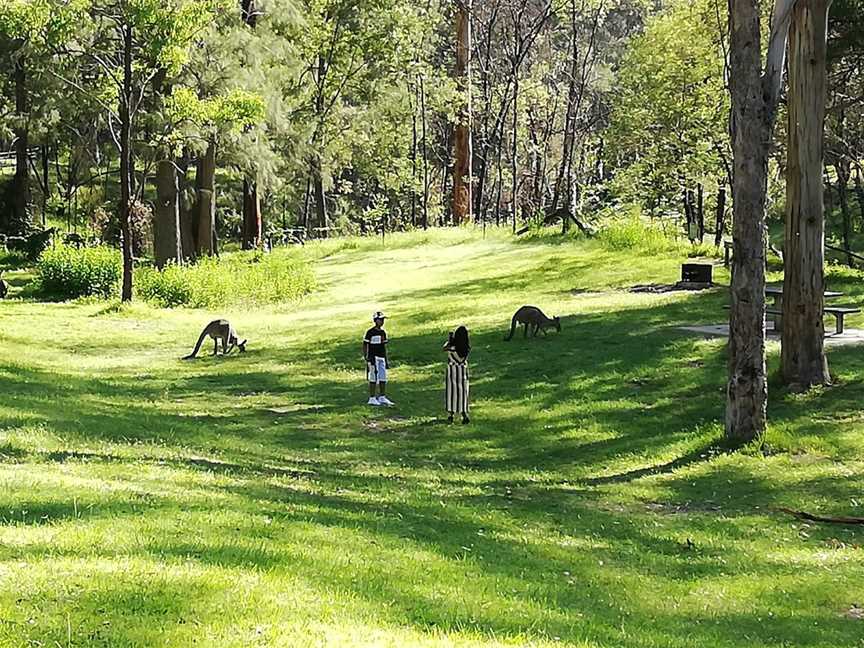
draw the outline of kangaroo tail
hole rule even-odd
[[[186,360],[195,358],[201,347],[206,336],[206,326],[204,331],[203,330],[197,342],[193,351],[190,355],[185,356],[183,359]]]
[[[517,320],[515,314],[511,322],[511,328],[508,336],[506,338],[505,336],[505,341],[510,341],[513,337],[515,333],[515,331],[517,327]]]

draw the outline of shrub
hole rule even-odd
[[[598,237],[605,247],[614,251],[636,250],[648,253],[659,253],[671,251],[676,248],[676,243],[672,240],[659,228],[646,223],[636,217],[623,220],[614,221],[601,230]]]
[[[120,252],[107,246],[77,248],[61,245],[42,253],[37,265],[37,278],[40,292],[53,297],[72,298],[91,296],[101,296],[106,297],[116,290],[122,274],[122,262]]]
[[[317,284],[309,262],[277,252],[268,255],[253,252],[231,254],[218,258],[205,258],[191,265],[170,265],[161,270],[150,267],[138,269],[136,277],[137,294],[143,299],[164,307],[183,306],[201,308],[211,308],[228,305],[247,304],[268,304],[294,300],[313,290]]]

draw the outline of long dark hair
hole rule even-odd
[[[452,335],[452,344],[457,354],[463,358],[467,358],[471,349],[468,330],[465,326],[459,326]]]

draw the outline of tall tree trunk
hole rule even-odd
[[[327,214],[326,195],[324,190],[320,157],[316,151],[312,154],[310,162],[310,170],[312,182],[314,198],[317,227],[322,228],[327,228]],[[326,237],[326,229],[321,229],[322,234]]]
[[[685,188],[682,193],[682,202],[685,218],[685,229],[687,237],[691,244],[695,242],[695,218],[693,204],[693,191]]]
[[[422,218],[422,225],[424,230],[427,230],[429,225],[428,216],[429,192],[429,172],[427,142],[427,117],[426,104],[425,81],[424,77],[420,76],[421,125],[422,159],[423,189]]]
[[[704,242],[705,229],[704,206],[704,187],[700,182],[697,186],[696,220],[697,225],[698,241],[700,245]]]
[[[309,222],[310,205],[312,190],[312,180],[310,175],[307,175],[306,182],[306,187],[304,193],[304,197],[301,226],[308,232],[310,227]]]
[[[243,203],[242,246],[244,250],[254,249],[260,246],[263,240],[263,223],[261,214],[260,197],[258,191],[257,182],[244,177],[243,184]]]
[[[511,198],[512,220],[512,230],[515,235],[517,227],[518,199],[518,162],[517,158],[518,154],[518,121],[519,71],[518,67],[514,67],[513,72],[514,83],[513,84],[513,110],[512,131],[511,154],[511,171],[512,175]]]
[[[248,250],[260,247],[263,243],[263,223],[258,185],[257,171],[253,170],[247,174],[243,182],[242,219],[242,248]],[[255,29],[258,19],[258,9],[256,0],[241,0],[241,18],[248,27]]]
[[[410,155],[412,175],[411,178],[411,223],[412,227],[417,227],[417,196],[416,185],[418,174],[418,138],[417,101],[417,89],[409,80],[408,85],[408,93],[409,101],[412,117],[412,139]]]
[[[722,243],[724,234],[725,224],[726,196],[726,188],[722,185],[718,191],[716,216],[715,227],[715,236],[714,245],[719,248]]]
[[[733,443],[747,442],[762,437],[766,427],[767,383],[765,347],[765,262],[766,244],[765,213],[767,186],[768,149],[775,118],[782,72],[782,53],[785,49],[785,34],[778,45],[778,32],[773,29],[764,77],[761,64],[760,0],[729,0],[731,121],[730,128],[734,160],[733,207],[733,230],[734,252],[732,268],[728,378],[725,435]]]
[[[789,42],[788,141],[786,234],[785,238],[782,341],[781,356],[782,374],[786,383],[800,389],[831,383],[824,348],[824,214],[822,170],[826,87],[827,19],[830,0],[798,0],[793,10]]]
[[[579,41],[577,33],[577,13],[575,0],[571,0],[570,5],[571,48],[570,59],[570,74],[567,104],[564,127],[563,153],[554,188],[551,209],[552,213],[556,213],[562,194],[565,198],[565,208],[570,209],[570,198],[571,188],[566,179],[572,176],[572,164],[575,135],[575,127],[579,90]],[[569,219],[565,215],[563,229],[565,233],[569,228]]]
[[[541,157],[541,149],[536,124],[533,119],[530,122],[529,136],[531,143],[531,172],[532,176],[531,191],[531,207],[532,215],[539,215],[542,204],[543,176],[543,171]]]
[[[843,246],[846,251],[846,262],[849,267],[854,267],[854,260],[851,254],[851,213],[849,205],[848,192],[848,185],[850,177],[850,165],[848,159],[842,158],[834,164],[837,178],[838,201],[839,201],[843,225],[842,235],[843,241]]]
[[[154,246],[154,256],[157,267],[161,268],[170,262],[180,263],[182,259],[182,244],[180,222],[179,189],[177,169],[173,160],[160,160],[157,166],[155,180],[157,198],[153,224]]]
[[[503,164],[502,160],[503,148],[503,137],[502,140],[497,147],[496,166],[497,175],[495,199],[495,220],[496,226],[501,226],[501,205],[504,179],[503,178]]]
[[[471,170],[470,89],[469,73],[471,45],[471,31],[470,0],[459,0],[456,4],[456,33],[457,37],[455,74],[458,85],[465,99],[465,105],[458,116],[454,136],[453,198],[452,202],[453,224],[459,225],[469,220],[472,207],[470,197]]]
[[[855,191],[862,223],[864,223],[864,182],[862,182],[861,171],[860,165],[856,164],[855,175]]]
[[[132,80],[132,59],[133,37],[131,25],[122,25],[123,51],[123,77],[119,108],[121,125],[120,142],[121,208],[121,229],[123,264],[121,300],[127,302],[132,300],[133,246],[131,227],[131,212],[133,200],[133,161],[131,136],[132,122],[131,106],[133,97]]]
[[[49,167],[50,161],[50,149],[48,145],[43,145],[40,150],[41,154],[42,180],[43,191],[41,208],[42,220],[42,225],[43,229],[47,227],[47,205],[51,193]]]
[[[188,153],[184,153],[177,163],[178,172],[179,207],[180,217],[181,251],[181,259],[195,259],[197,248],[197,214],[189,200],[189,187],[188,170],[190,162]]]
[[[16,163],[14,176],[9,189],[7,207],[9,211],[8,222],[3,224],[7,234],[22,235],[26,233],[30,224],[29,205],[31,196],[28,160],[29,132],[27,123],[28,105],[27,71],[24,54],[21,50],[15,58],[13,71],[15,91],[15,112],[17,123],[14,129]]]
[[[197,256],[207,255],[212,257],[216,252],[215,219],[216,197],[215,190],[216,146],[215,142],[211,141],[203,157],[199,158],[196,175],[196,184],[198,195],[197,209],[198,213],[197,242]]]
[[[316,127],[312,139],[312,151],[309,161],[311,179],[316,213],[317,225],[324,236],[326,236],[327,220],[327,213],[326,196],[323,181],[323,167],[322,163],[323,151],[323,144],[322,140],[326,111],[324,91],[324,86],[329,68],[328,61],[323,52],[319,52],[317,56],[316,75],[315,79],[317,89],[314,101],[314,106],[316,118]],[[308,233],[312,235],[312,227]]]

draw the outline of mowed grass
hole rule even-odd
[[[0,646],[522,646],[639,647],[864,646],[864,622],[854,610],[864,604],[864,529],[803,523],[773,510],[783,505],[830,514],[864,515],[864,348],[849,347],[830,352],[836,386],[801,397],[772,389],[767,447],[728,453],[721,445],[725,374],[725,343],[679,331],[677,326],[723,321],[724,290],[656,295],[629,293],[629,285],[677,280],[682,256],[609,251],[596,242],[513,241],[504,235],[452,231],[322,245],[310,251],[322,289],[301,303],[263,309],[215,312],[13,300],[0,303]],[[472,330],[473,421],[468,427],[443,423],[443,340],[461,322]],[[373,309],[390,313],[393,410],[368,409],[359,343]],[[246,354],[184,361],[205,322],[226,315],[250,341]],[[511,313],[525,303],[563,317],[563,332],[504,343]],[[860,278],[839,274],[829,286],[864,304]]]

